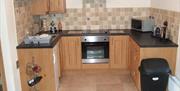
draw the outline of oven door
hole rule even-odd
[[[82,42],[82,62],[85,63],[108,63],[109,59],[109,42]]]

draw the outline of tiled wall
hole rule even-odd
[[[38,29],[37,30],[38,26],[38,25],[36,21],[40,20],[37,18],[39,17],[35,17],[31,16],[30,12],[30,8],[31,0],[14,0],[15,13],[16,25],[17,33],[17,37],[18,43],[22,42],[24,38],[28,33],[31,34],[36,33]]]
[[[179,34],[178,31],[179,33],[180,21],[180,12],[171,11],[159,9],[151,8],[151,14],[149,14],[155,17],[155,21],[156,25],[162,25],[165,20],[169,21],[168,22],[168,28],[167,32],[168,32],[170,36],[169,36],[172,41],[176,43],[177,43]]]
[[[83,8],[81,9],[67,9],[67,11],[66,13],[62,15],[60,14],[56,14],[55,16],[51,15],[47,16],[41,16],[41,18],[46,18],[48,22],[47,25],[49,25],[49,23],[51,20],[55,20],[56,22],[61,21],[63,26],[63,30],[67,30],[82,29],[125,29],[130,28],[130,19],[133,17],[138,17],[140,16],[145,17],[149,16],[150,10],[149,8],[106,8],[106,0],[83,0]]]
[[[107,8],[106,5],[106,0],[83,0],[83,8],[73,9],[67,9],[66,13],[64,14],[51,14],[44,16],[40,16],[41,19],[45,19],[46,21],[46,25],[47,31],[49,25],[52,20],[56,22],[57,24],[60,20],[62,22],[63,30],[72,30],[99,29],[129,29],[131,24],[131,21],[130,21],[132,17],[147,17],[151,15],[155,17],[156,24],[158,25],[162,24],[163,21],[166,20],[169,22],[168,31],[170,34],[170,38],[173,42],[177,43],[179,25],[180,21],[180,13],[176,12],[158,9],[150,8],[142,8],[144,7],[138,8]],[[29,31],[32,34],[38,32],[39,26],[38,24],[40,23],[39,16],[31,16],[30,11],[29,13],[30,9],[31,0],[14,0],[17,28],[18,43],[20,43]]]

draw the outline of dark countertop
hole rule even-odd
[[[178,45],[169,40],[165,41],[162,41],[158,38],[152,37],[150,32],[146,33],[139,32],[134,30],[128,29],[109,29],[109,31],[115,31],[112,33],[106,35],[108,35],[112,36],[125,35],[129,35],[139,46],[143,48],[146,47],[178,47]],[[70,37],[73,36],[84,36],[83,32],[82,34],[82,30],[65,30],[67,31],[60,32],[54,35],[56,35],[56,36],[50,44],[46,44],[34,45],[28,45],[23,43],[23,42],[19,45],[17,47],[18,49],[25,48],[53,48],[61,37],[66,36]],[[86,36],[97,35],[103,35],[101,34],[87,34],[89,35],[85,35]],[[44,33],[49,34],[49,32],[41,32],[37,34],[42,34]],[[124,31],[123,33],[119,32],[115,32],[118,31]],[[73,33],[68,33],[70,31]]]
[[[156,38],[151,35],[151,32],[145,33],[140,32],[136,31],[131,31],[130,34],[131,38],[141,47],[178,47],[178,45],[169,40],[161,40],[160,38]]]

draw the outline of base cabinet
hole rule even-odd
[[[81,58],[81,43],[79,35],[78,37],[62,37],[61,40],[60,45],[61,49],[61,53],[60,51],[62,57],[62,61],[63,69],[65,70],[80,69],[81,69],[81,63],[82,65]]]
[[[140,78],[140,73],[138,67],[139,69],[140,64],[142,59],[151,58],[164,58],[168,61],[168,65],[169,64],[172,71],[172,74],[175,74],[176,60],[176,54],[177,48],[171,47],[145,47],[147,48],[139,47],[139,46],[131,37],[129,40],[130,45],[129,46],[129,68],[131,76],[132,77],[135,84],[135,85],[139,91],[141,91]]]
[[[110,36],[110,68],[115,69],[113,68],[118,69],[128,69],[128,42],[129,36],[123,35],[121,36]]]
[[[37,74],[43,77],[42,78],[41,81],[35,86],[41,91],[59,91],[59,79],[61,75],[60,76],[59,67],[59,46],[58,44],[53,48],[39,48],[22,49],[18,49],[18,54],[20,69],[20,73],[21,83],[22,91],[32,91],[33,88],[29,86],[28,87],[27,81],[31,80],[34,76],[34,73],[32,73],[31,66],[32,65],[38,65],[41,69],[41,71]]]
[[[138,68],[140,61],[140,47],[135,43],[133,39],[129,38],[129,66],[130,74],[137,88],[139,89],[139,83],[140,85],[139,80],[140,80],[139,77],[139,72]]]

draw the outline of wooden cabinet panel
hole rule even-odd
[[[60,48],[62,49],[61,51],[63,59],[63,69],[81,69],[81,44],[80,37],[62,37],[61,41],[62,40],[61,44],[62,42],[61,46],[64,46]]]
[[[128,68],[128,38],[130,37],[126,36],[110,36],[110,68],[126,69]]]
[[[62,77],[60,66],[61,66],[60,63],[61,59],[60,61],[59,47],[59,43],[57,43],[55,47],[53,49],[53,55],[54,69],[54,73],[55,77],[54,75],[55,81],[55,85],[56,89],[55,87],[56,91],[59,91],[59,87],[60,83],[59,85],[60,79],[61,75]]]
[[[64,13],[66,8],[66,5],[65,0],[32,0],[31,11],[32,15],[44,15],[48,13]]]
[[[60,65],[60,78],[62,75],[63,69],[64,67],[63,62],[64,58],[63,60],[64,56],[63,58],[64,54],[63,56],[64,52],[63,54],[63,48],[62,39],[59,39],[59,51],[60,63],[59,61]]]
[[[31,8],[31,14],[34,15],[43,15],[47,14],[47,13],[49,9],[49,5],[47,4],[49,4],[49,0],[32,0],[32,1],[31,5],[32,3]]]
[[[58,44],[52,49],[53,48],[49,48],[31,49],[18,49],[18,55],[20,67],[20,73],[21,83],[22,91],[30,91],[31,87],[28,86],[27,81],[33,78],[32,77],[32,76],[27,74],[27,64],[36,64],[40,66],[41,67],[41,71],[40,74],[43,78],[42,79],[38,84],[37,86],[40,91],[58,91],[59,84],[58,83],[60,74],[59,73],[59,57],[58,50],[59,45]]]
[[[135,43],[133,39],[130,38],[129,41],[129,45],[130,43],[129,48],[129,55],[130,53],[129,58],[129,68],[132,79],[133,79],[136,86],[137,87],[139,87],[139,79],[140,81],[139,76],[139,70],[138,69],[140,61],[140,47]]]
[[[175,47],[165,47],[167,48],[160,47],[157,47],[153,48],[141,48],[140,53],[141,53],[140,56],[141,61],[142,59],[151,58],[165,58],[167,61],[169,65],[173,75],[175,75],[176,63],[177,48]]]
[[[50,8],[49,12],[51,13],[55,12],[60,13],[64,13],[65,11],[65,6],[66,8],[65,4],[66,6],[65,0],[50,0]]]

